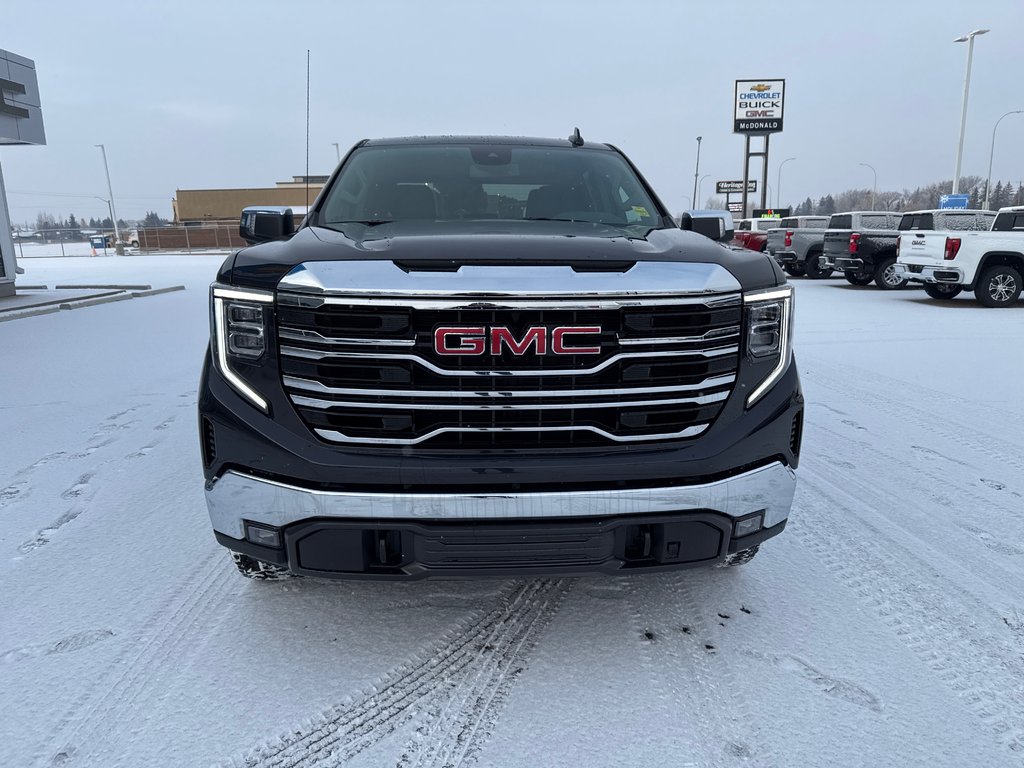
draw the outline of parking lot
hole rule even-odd
[[[0,727],[5,765],[350,765],[1001,766],[1024,765],[1024,416],[1021,406],[1023,302],[999,312],[982,308],[967,294],[940,304],[916,289],[888,292],[851,286],[844,279],[796,280],[796,350],[808,406],[796,502],[789,527],[744,568],[684,571],[657,576],[422,583],[253,582],[241,578],[211,534],[204,501],[195,413],[197,381],[208,330],[207,290],[222,256],[163,255],[26,260],[25,282],[185,284],[187,290],[0,323],[0,340],[11,362],[0,379],[0,424],[9,441],[0,459],[0,691],[7,705]]]

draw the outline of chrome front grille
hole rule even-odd
[[[326,295],[281,291],[277,297],[278,336],[283,386],[301,418],[324,442],[449,448],[551,448],[692,439],[713,425],[734,385],[738,369],[742,304],[739,293],[651,298],[452,298]],[[593,338],[599,354],[514,354],[506,348],[498,355],[441,356],[434,349],[434,330],[440,327],[507,327],[519,339],[526,328],[569,326],[602,328]]]

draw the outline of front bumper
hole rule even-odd
[[[684,486],[619,490],[516,493],[374,493],[327,491],[300,487],[231,471],[206,486],[206,498],[218,541],[229,548],[306,575],[340,578],[409,578],[521,574],[618,572],[695,566],[720,561],[729,553],[747,548],[783,531],[793,499],[796,481],[793,469],[778,462],[715,482]],[[277,532],[279,547],[261,546],[245,539],[249,522]]]
[[[960,284],[966,284],[964,271],[954,267],[931,265],[919,265],[897,262],[895,269],[896,274],[910,281],[925,283]]]

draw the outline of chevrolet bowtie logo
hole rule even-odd
[[[4,96],[5,92],[20,95],[24,95],[26,91],[25,85],[8,80],[0,78],[0,113],[8,114],[22,118],[28,118],[30,114],[28,110],[22,107],[7,103],[6,99]]]
[[[753,86],[749,89],[755,92],[762,93],[771,90],[771,86],[764,84],[760,84]]]

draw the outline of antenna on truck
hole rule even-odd
[[[575,147],[579,147],[584,145],[584,141],[581,135],[579,127],[575,127],[573,134],[569,138],[570,143]]]

